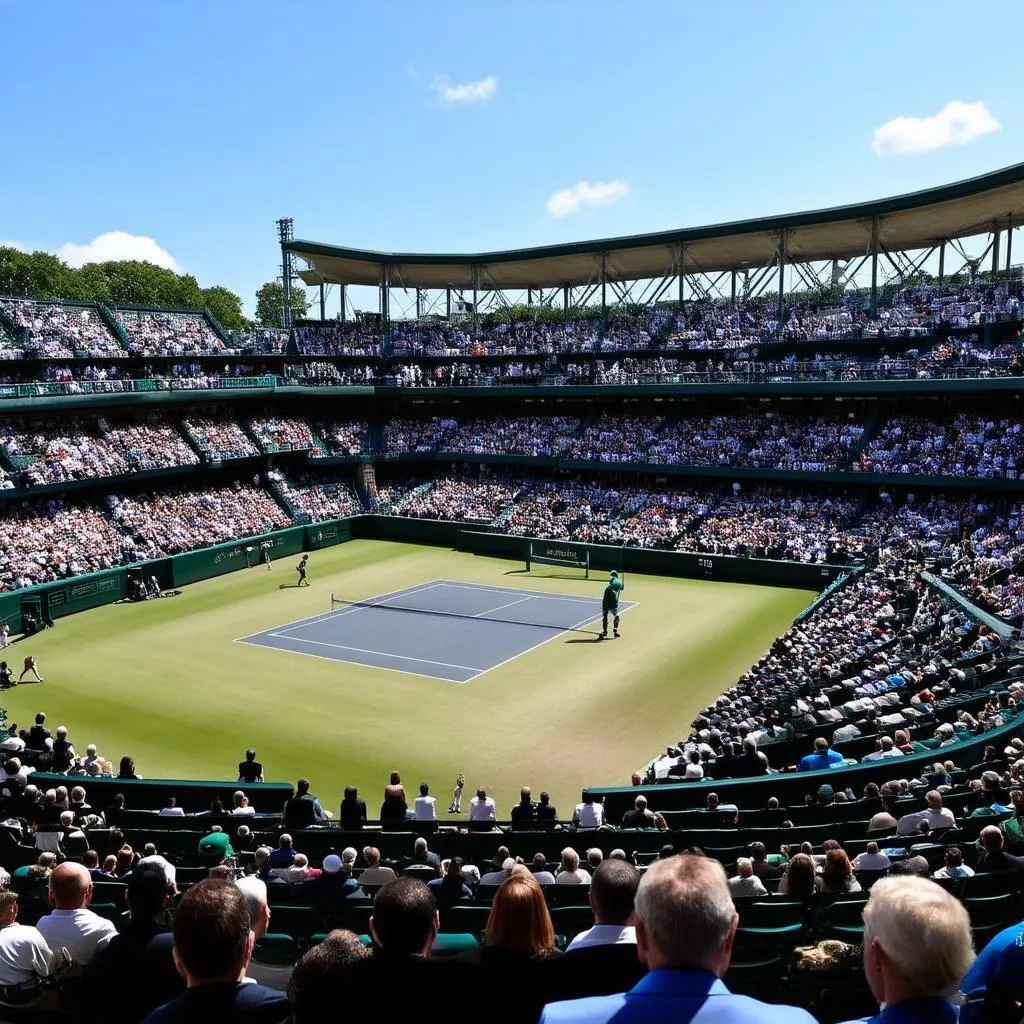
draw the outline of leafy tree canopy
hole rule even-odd
[[[208,307],[222,326],[229,330],[243,329],[250,325],[242,310],[240,297],[222,286],[201,287],[192,275],[182,274],[142,261],[117,261],[87,264],[78,269],[70,267],[53,254],[42,252],[26,253],[10,247],[0,247],[0,294],[37,299],[70,299],[102,303],[109,306],[128,305],[200,308]]]
[[[284,325],[284,286],[278,281],[268,281],[256,293],[256,320],[259,325],[268,328],[281,329]],[[305,289],[293,287],[291,297],[292,317],[293,321],[305,318],[308,312],[309,302]]]

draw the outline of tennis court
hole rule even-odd
[[[600,629],[601,603],[599,589],[593,598],[438,580],[359,602],[337,602],[333,611],[241,638],[239,642],[326,659],[465,683],[566,633],[578,633],[595,640]],[[621,601],[620,613],[635,606],[636,602]]]

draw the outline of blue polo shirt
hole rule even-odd
[[[816,752],[805,756],[800,761],[798,765],[798,771],[805,772],[826,769],[840,763],[844,760],[843,756],[838,752],[830,749],[824,753],[820,754]]]

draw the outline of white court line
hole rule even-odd
[[[338,617],[363,607],[371,607],[375,604],[382,603],[381,600],[369,603],[363,603],[355,607],[349,607],[336,612],[329,612],[307,617],[270,628],[280,630],[307,623],[323,621]],[[438,586],[446,585],[446,581],[436,580],[387,595],[387,600],[412,594],[431,589]],[[245,642],[251,638],[267,635],[268,631],[264,630],[238,638],[233,642]]]
[[[480,670],[477,674],[465,682],[471,682],[483,675],[493,671],[519,658],[524,656],[556,639],[566,632],[570,632],[601,618],[601,613],[598,614],[588,617],[573,625],[561,627],[560,631],[530,647],[488,668]],[[622,610],[622,615],[638,606],[640,602],[633,602],[629,607]]]
[[[475,614],[471,617],[480,618],[495,612],[515,605],[534,600],[533,596],[529,595],[496,607]]]
[[[474,667],[429,660],[424,658],[405,656],[349,646],[287,636],[279,633],[269,633],[271,637],[288,639],[295,642],[327,647],[368,654],[390,659],[394,659],[442,667],[446,667],[478,673],[482,670],[478,667]]]
[[[334,665],[358,665],[362,667],[368,667],[422,679],[428,679],[458,685],[464,685],[476,676],[472,676],[466,680],[452,679],[448,677],[401,669],[383,665],[370,666],[363,663],[335,657],[316,654],[304,651],[296,651],[289,648],[262,643],[251,643],[244,638],[231,641],[235,643],[245,643],[249,646],[258,646],[262,649],[293,656],[299,654],[304,657],[309,657],[330,662]],[[269,634],[254,634],[254,636],[264,636]],[[295,638],[290,638],[298,642],[302,642]]]

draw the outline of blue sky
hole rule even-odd
[[[962,3],[696,3],[519,0],[512,4],[398,1],[282,4],[251,0],[95,2],[0,0],[5,112],[0,144],[0,240],[84,257],[157,251],[131,237],[92,241],[113,231],[149,239],[203,284],[223,283],[240,294],[251,312],[255,288],[278,272],[274,219],[291,215],[299,238],[389,250],[476,251],[671,228],[871,199],[964,178],[1013,163],[1024,156],[1024,68],[998,40],[1020,22],[1019,0],[989,0],[979,22]],[[907,117],[938,119],[896,126],[875,137],[880,126]]]

